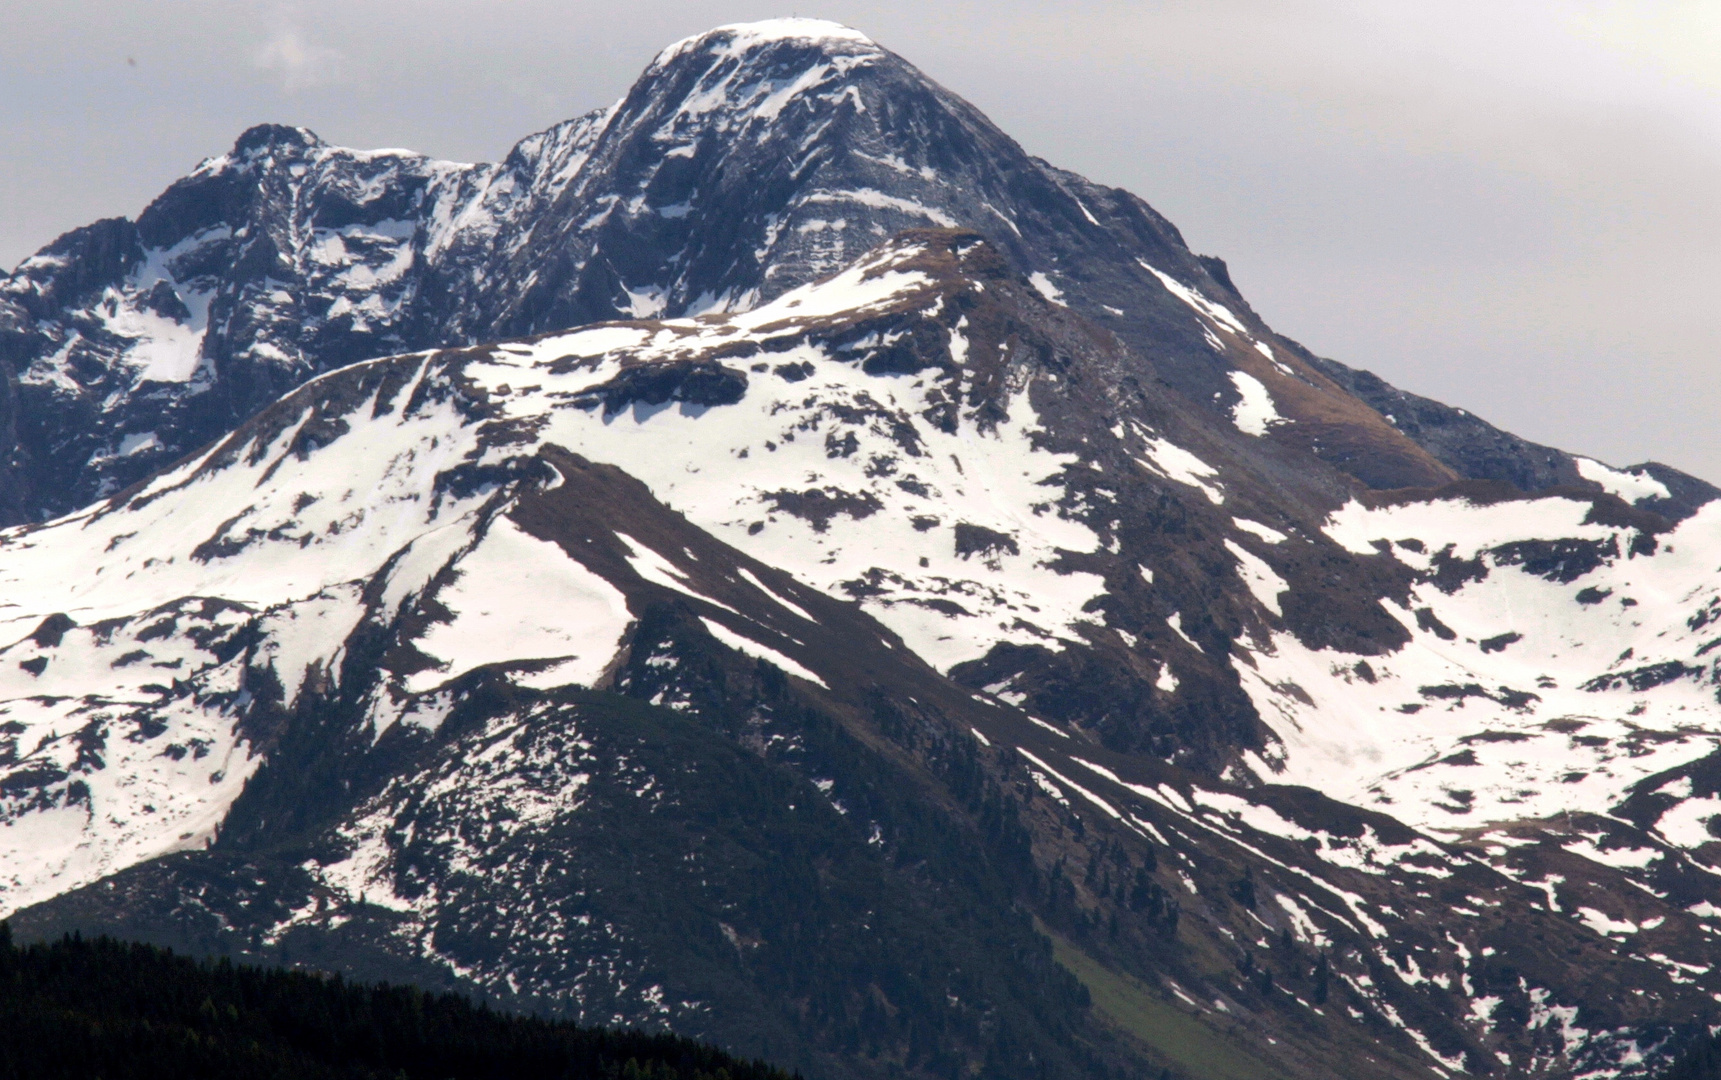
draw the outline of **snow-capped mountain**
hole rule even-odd
[[[1069,1049],[1094,1015],[986,945],[974,909],[1028,906],[1068,951],[1202,1034],[1200,1045],[1296,1075],[1323,1075],[1336,1045],[1373,1060],[1370,1074],[1630,1072],[1721,990],[1711,972],[1715,698],[1702,617],[1721,601],[1713,510],[1676,525],[1606,494],[1530,497],[1476,485],[1361,500],[1335,474],[1288,478],[1280,445],[1164,391],[1118,394],[1133,354],[1020,276],[977,233],[908,232],[831,278],[740,314],[615,323],[487,347],[416,353],[354,365],[311,381],[211,448],[120,498],[2,538],[0,562],[12,608],[8,907],[44,900],[24,925],[106,925],[182,943],[444,980],[594,1020],[662,1023],[757,1050],[774,1038],[808,1068],[871,1075],[841,1050],[852,1036],[928,1070],[911,1025],[858,1018],[866,986],[823,961],[870,953],[941,1029],[937,1053],[978,1066],[1003,1053],[980,1016],[1040,1014],[1030,1043],[1073,1076],[1138,1058],[1193,1069],[1185,1047]],[[839,853],[838,907],[773,906],[733,873],[789,834]],[[815,823],[767,814],[719,844],[707,816],[763,790]],[[829,980],[821,1012],[785,1015],[779,980]],[[909,925],[940,927],[935,964],[898,961]],[[991,966],[978,982],[944,983],[977,958]],[[673,933],[652,916],[674,892]]]
[[[1656,466],[1622,470],[1530,445],[1309,354],[1259,324],[1213,260],[1197,259],[1143,203],[1030,160],[969,108],[852,30],[792,20],[717,30],[667,49],[617,107],[526,142],[500,167],[334,150],[293,129],[257,129],[139,217],[70,235],[11,279],[12,349],[56,349],[19,378],[20,418],[70,408],[61,439],[160,441],[66,468],[62,483],[130,488],[0,539],[0,905],[23,933],[103,929],[196,950],[444,985],[591,1021],[665,1026],[824,1076],[1640,1076],[1702,1026],[1721,990],[1714,963],[1721,918],[1721,509],[1704,483]],[[187,310],[132,335],[145,283]],[[146,466],[197,433],[220,435],[164,469]]]
[[[15,396],[0,401],[0,439],[6,443],[0,510],[8,521],[40,520],[115,492],[224,433],[304,379],[366,357],[568,328],[593,321],[744,310],[837,269],[904,227],[963,227],[980,231],[1044,292],[1116,334],[1186,398],[1225,414],[1241,408],[1273,436],[1382,488],[1422,486],[1460,477],[1502,479],[1527,489],[1592,484],[1569,455],[1514,439],[1461,412],[1401,393],[1271,333],[1236,292],[1221,261],[1192,255],[1175,228],[1135,195],[1090,183],[1031,157],[973,108],[858,32],[808,19],[718,29],[666,48],[617,104],[524,140],[500,164],[458,165],[404,152],[333,148],[301,128],[259,126],[170,188],[133,221],[110,219],[60,237],[0,284],[0,353],[19,377]],[[1666,508],[1681,515],[1716,493],[1702,482],[1653,466],[1669,492]]]

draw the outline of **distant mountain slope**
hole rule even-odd
[[[970,106],[855,31],[809,19],[723,28],[668,47],[616,105],[523,140],[501,164],[457,165],[402,152],[337,149],[299,128],[259,126],[171,187],[133,222],[114,218],[67,234],[24,263],[0,287],[0,355],[18,376],[0,395],[0,521],[40,520],[113,493],[225,432],[306,378],[364,358],[568,328],[596,321],[744,310],[833,271],[903,228],[959,226],[979,231],[1037,288],[1116,334],[1137,357],[1136,378],[1164,382],[1202,409],[1248,415],[1273,439],[1314,455],[1378,489],[1437,485],[1459,477],[1596,487],[1567,457],[1468,425],[1383,420],[1381,395],[1272,334],[1235,291],[1221,261],[1192,255],[1175,228],[1132,194],[1096,185],[1033,158]],[[1680,517],[1717,492],[1703,482],[1678,477],[1664,507]]]
[[[31,934],[98,926],[166,944],[454,987],[585,1021],[659,1026],[826,1076],[1334,1075],[1641,1075],[1692,1035],[1721,985],[1712,960],[1718,921],[1715,632],[1721,561],[1715,505],[1678,523],[1595,489],[1525,495],[1497,483],[1370,494],[1268,432],[1278,383],[1247,408],[1214,412],[1149,379],[1121,338],[1044,293],[976,232],[902,233],[833,276],[740,313],[615,322],[485,346],[416,352],[352,365],[309,381],[194,457],[74,516],[0,533],[0,640],[6,907]]]
[[[368,1080],[389,1077],[459,1080],[527,1076],[578,1080],[647,1075],[672,1080],[787,1080],[788,1074],[759,1062],[743,1061],[688,1040],[589,1029],[490,1012],[452,995],[433,995],[408,987],[349,985],[298,972],[273,971],[179,957],[148,946],[71,938],[19,948],[0,936],[0,1013],[9,1036],[0,1045],[0,1075],[10,1080],[102,1077],[118,1080],[293,1078],[297,1080]]]
[[[1462,477],[1503,482],[1525,492],[1539,492],[1558,487],[1600,489],[1677,520],[1721,494],[1712,484],[1653,461],[1618,471],[1594,460],[1533,443],[1499,429],[1468,412],[1394,388],[1376,376],[1312,354],[1284,338],[1279,339],[1300,353],[1309,363],[1387,418],[1393,425]]]

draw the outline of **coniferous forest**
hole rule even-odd
[[[360,985],[302,972],[193,960],[153,946],[71,936],[46,944],[14,946],[8,926],[0,926],[0,1080],[216,1080],[482,1080],[525,1077],[618,1080],[789,1080],[789,1075],[762,1062],[744,1062],[698,1042],[666,1035],[608,1031],[497,1012],[458,996],[383,984]]]
[[[1661,1076],[1658,1080],[1721,1080],[1721,1032],[1697,1039]]]

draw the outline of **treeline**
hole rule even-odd
[[[459,996],[382,984],[366,986],[306,973],[193,960],[151,946],[71,936],[49,944],[15,947],[8,926],[0,922],[0,1080],[437,1080],[589,1080],[789,1080],[789,1075],[762,1062],[744,1062],[698,1042],[671,1036],[582,1028],[572,1024],[498,1013]]]

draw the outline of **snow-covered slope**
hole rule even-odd
[[[1712,624],[1721,602],[1721,518],[1705,510],[1676,525],[1607,493],[1573,491],[1533,498],[1487,484],[1370,496],[1253,429],[1272,423],[1250,388],[1232,412],[1208,412],[1148,380],[1125,343],[1055,299],[973,232],[906,232],[835,275],[740,313],[615,322],[489,346],[410,353],[316,377],[209,448],[129,492],[53,522],[0,532],[0,591],[6,598],[5,906],[46,927],[86,923],[205,935],[264,957],[290,945],[356,971],[400,970],[607,1022],[662,1023],[757,1048],[739,1017],[782,1006],[778,984],[713,982],[697,942],[653,937],[664,924],[708,930],[724,972],[808,917],[710,884],[807,825],[726,840],[754,853],[699,862],[716,822],[734,819],[700,771],[732,753],[790,770],[771,806],[814,807],[843,857],[937,880],[844,878],[860,913],[905,894],[941,913],[1029,910],[1100,965],[1142,981],[1157,1003],[1300,1076],[1328,1075],[1335,1046],[1381,1077],[1448,1071],[1613,1075],[1646,1063],[1721,984],[1712,967],[1721,782]],[[1007,996],[981,1007],[973,987],[914,988],[956,1033],[984,1007],[1077,1016]],[[666,923],[617,873],[629,866],[706,906]],[[797,1013],[790,1044],[829,1055],[849,1037]],[[857,913],[858,954],[896,957],[903,946]],[[990,1036],[941,1035],[948,1052],[984,1061]],[[779,788],[739,763],[726,799]],[[661,708],[633,740],[620,697]],[[953,930],[941,950],[1006,931]],[[1051,986],[1010,967],[999,985]],[[664,747],[720,738],[688,759]],[[889,800],[938,791],[909,812]]]
[[[9,520],[41,520],[121,489],[224,433],[306,378],[367,357],[567,328],[595,321],[745,310],[837,269],[903,228],[959,226],[979,231],[1045,294],[1113,331],[1195,406],[1238,418],[1255,435],[1305,451],[1375,487],[1421,486],[1463,475],[1506,479],[1533,489],[1561,482],[1600,490],[1567,455],[1515,441],[1475,420],[1407,408],[1383,385],[1315,357],[1274,333],[1249,310],[1218,260],[1192,255],[1175,228],[1133,194],[1092,184],[1031,157],[970,106],[856,31],[808,19],[720,28],[666,48],[615,105],[522,140],[500,164],[439,162],[403,151],[358,151],[329,146],[299,127],[259,126],[168,189],[135,220],[108,219],[59,238],[0,283],[0,353],[21,380],[0,397],[0,511]],[[1665,507],[1682,514],[1715,491],[1665,469],[1673,484]]]
[[[1659,536],[1628,515],[1609,516],[1587,500],[1559,497],[1478,504],[1458,496],[1367,508],[1353,501],[1334,515],[1326,531],[1351,551],[1373,553],[1377,542],[1422,578],[1402,601],[1387,601],[1413,640],[1395,655],[1371,661],[1369,679],[1355,669],[1334,680],[1329,660],[1279,635],[1246,679],[1261,709],[1285,740],[1285,775],[1356,802],[1380,805],[1419,827],[1458,829],[1619,804],[1641,779],[1712,753],[1718,741],[1714,631],[1705,633],[1721,591],[1721,506],[1709,508]],[[1310,688],[1307,702],[1288,687]]]

